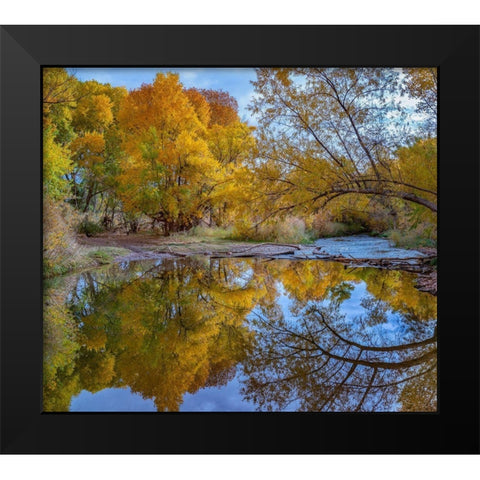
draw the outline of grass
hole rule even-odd
[[[63,275],[87,268],[91,268],[112,263],[117,257],[127,255],[131,251],[127,249],[116,247],[79,247],[73,256],[67,260],[53,265],[46,265],[44,262],[44,278],[51,278]]]
[[[219,240],[228,240],[232,239],[232,228],[213,227],[197,226],[188,231],[188,236],[192,236],[201,238],[206,240],[210,240],[214,239]]]
[[[420,232],[415,230],[405,231],[394,230],[390,230],[383,233],[382,236],[387,238],[392,241],[395,246],[398,247],[408,249],[416,249],[420,247],[432,247],[436,248],[437,244],[435,239],[427,237]]]
[[[97,262],[98,264],[103,265],[108,264],[113,262],[116,257],[125,255],[129,253],[129,250],[121,248],[115,247],[100,247],[88,252],[87,257]]]

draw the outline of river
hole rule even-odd
[[[333,261],[296,259],[220,258],[199,255],[186,258],[167,258],[124,262],[46,282],[44,316],[44,411],[311,411],[318,412],[435,411],[437,398],[436,297],[415,289],[415,274],[378,268],[352,267]],[[413,257],[412,252],[391,247],[386,240],[360,236],[318,240],[315,246],[325,253],[364,258],[392,258]]]

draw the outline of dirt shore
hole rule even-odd
[[[339,262],[352,267],[372,267],[407,271],[418,274],[417,286],[420,290],[436,295],[437,291],[437,270],[432,266],[432,262],[436,257],[436,249],[423,250],[424,257],[394,258],[361,258],[345,257],[341,255],[332,255],[313,245],[243,242],[204,237],[195,237],[181,234],[165,237],[148,234],[104,234],[93,237],[80,235],[76,238],[79,244],[88,247],[117,247],[125,249],[131,253],[115,257],[114,261],[125,261],[160,258],[185,257],[195,255],[207,255],[213,258],[255,257],[268,258],[316,259]]]
[[[116,258],[120,261],[155,258],[197,255],[224,256],[240,256],[248,251],[248,256],[275,256],[283,254],[288,254],[302,246],[280,244],[245,242],[217,239],[211,239],[207,237],[196,237],[184,235],[178,235],[166,237],[144,234],[104,234],[93,237],[82,235],[77,235],[77,241],[80,245],[90,247],[117,247],[129,250],[130,254]]]

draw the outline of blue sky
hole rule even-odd
[[[80,80],[95,80],[101,83],[108,83],[114,86],[123,86],[130,90],[140,87],[144,83],[152,83],[157,73],[162,72],[175,72],[179,74],[181,83],[187,88],[195,87],[205,89],[223,90],[227,92],[237,100],[239,107],[239,113],[242,120],[247,120],[252,126],[256,123],[246,108],[253,94],[253,86],[250,82],[256,79],[254,68],[72,68],[68,70]]]
[[[239,114],[241,119],[254,126],[259,124],[246,108],[253,98],[254,92],[252,81],[256,80],[255,68],[179,68],[173,67],[165,68],[138,68],[134,67],[126,68],[82,68],[78,67],[67,69],[80,80],[95,80],[101,83],[108,83],[114,86],[122,86],[130,90],[138,88],[145,83],[152,83],[157,73],[173,72],[178,73],[182,84],[187,88],[194,87],[204,89],[222,90],[227,92],[237,100],[239,107]],[[422,113],[415,112],[417,100],[404,96],[399,96],[395,98],[409,114],[410,126],[415,130],[425,119]],[[390,119],[396,116],[392,111]]]

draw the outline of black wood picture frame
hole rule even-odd
[[[307,453],[463,453],[479,453],[479,316],[478,299],[479,231],[479,26],[205,26],[5,26],[1,28],[1,423],[1,453]],[[386,66],[399,67],[432,66],[439,67],[439,284],[438,291],[439,315],[439,408],[437,413],[356,413],[64,413],[42,413],[42,364],[41,73],[41,66],[253,67],[258,66]]]

